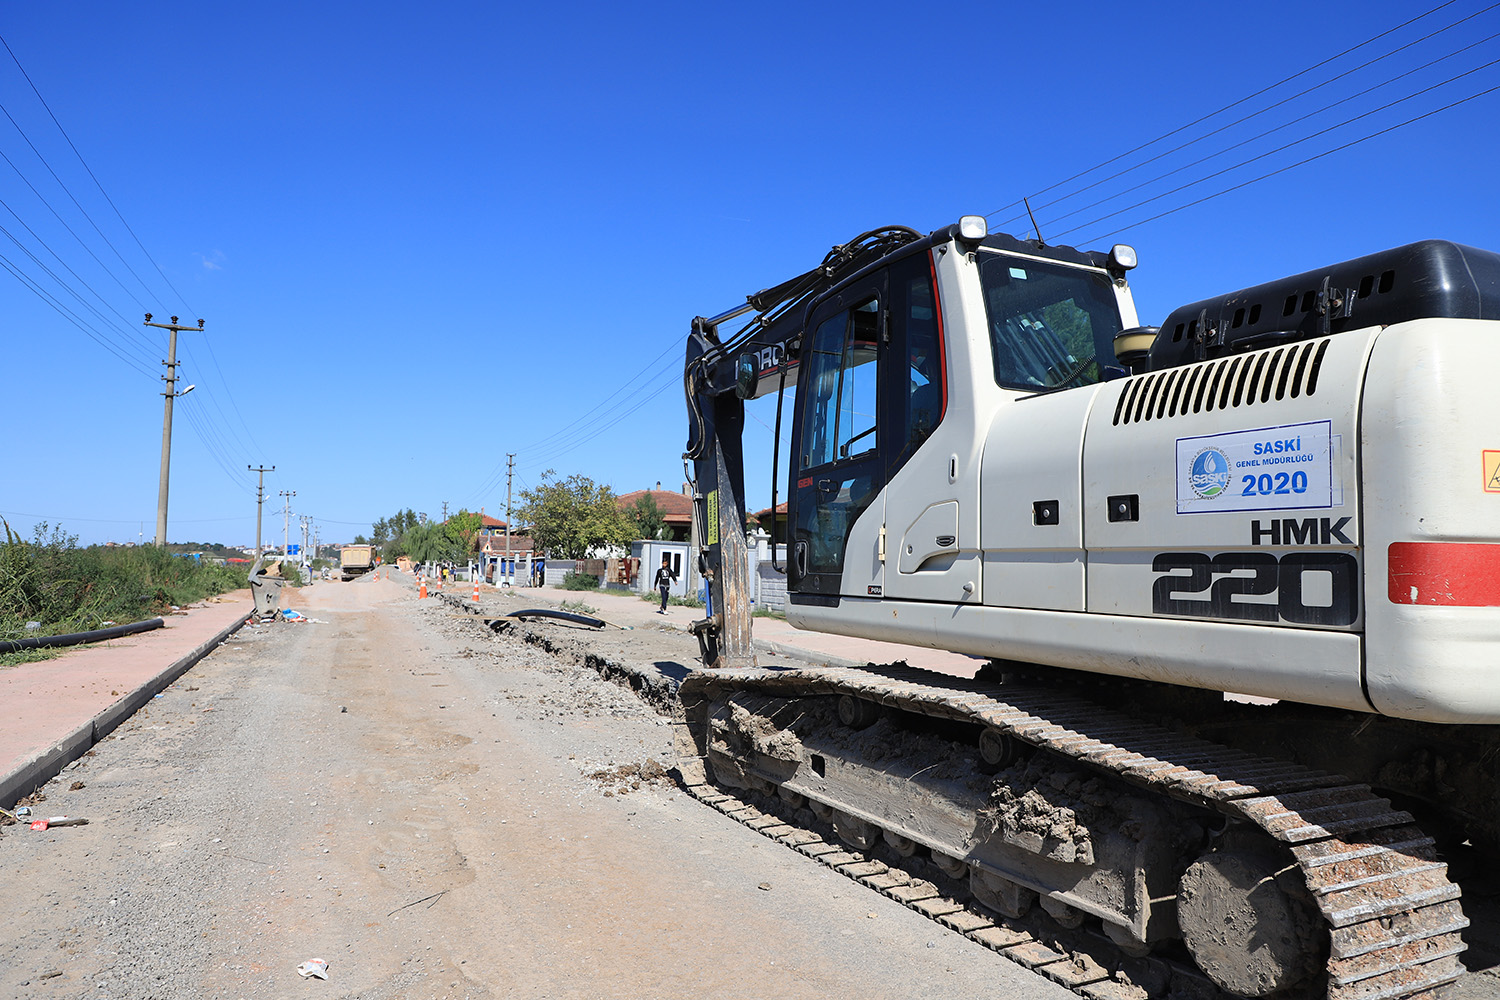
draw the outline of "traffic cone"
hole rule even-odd
[[[479,582],[475,581],[473,589],[473,600],[476,604],[479,602],[480,594]]]
[[[424,579],[419,577],[419,599],[425,599],[428,595],[425,577]]]

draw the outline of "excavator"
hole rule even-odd
[[[1140,325],[1130,292],[1134,249],[1082,250],[991,232],[981,216],[926,233],[893,225],[834,247],[819,265],[692,325],[686,352],[687,452],[709,616],[694,624],[704,665],[683,682],[681,760],[716,787],[780,802],[850,846],[919,859],[964,886],[985,912],[1095,931],[1126,956],[1158,956],[1192,969],[1223,996],[1381,1000],[1434,993],[1464,975],[1466,917],[1454,865],[1495,856],[1500,831],[1500,422],[1491,381],[1500,367],[1500,255],[1440,240],[1415,243],[1192,302],[1154,328]],[[746,400],[777,393],[772,510],[784,489],[786,619],[801,628],[970,654],[982,665],[966,679],[895,663],[864,668],[758,665],[752,636],[742,437]],[[791,446],[781,469],[782,410],[790,398]]]

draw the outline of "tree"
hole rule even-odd
[[[632,508],[626,511],[627,516],[634,528],[636,538],[657,540],[664,537],[665,519],[653,496],[648,491],[637,498]]]
[[[480,514],[461,509],[458,513],[450,517],[443,525],[443,530],[458,550],[467,554],[475,549],[475,541],[483,524],[483,519]]]
[[[385,560],[389,562],[401,555],[408,554],[402,540],[404,535],[419,524],[418,516],[409,508],[393,514],[390,518],[382,518],[372,524],[372,533],[367,543],[380,549]],[[357,544],[366,543],[361,535],[355,539]]]
[[[591,549],[608,546],[628,547],[636,536],[634,524],[619,507],[613,492],[607,485],[596,484],[588,477],[578,473],[560,481],[553,470],[546,470],[536,488],[520,491],[521,505],[515,512],[519,520],[528,525],[536,546],[556,557],[572,559],[586,558]]]
[[[430,564],[446,561],[465,561],[468,555],[447,533],[442,525],[432,521],[425,521],[404,532],[398,542],[402,550],[401,554],[408,555],[415,561]]]

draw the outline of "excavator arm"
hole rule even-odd
[[[751,604],[742,447],[745,401],[794,384],[807,309],[820,293],[922,235],[906,227],[886,227],[866,232],[832,249],[818,267],[747,297],[745,303],[712,317],[695,317],[688,339],[683,384],[689,416],[689,435],[684,457],[692,485],[695,529],[699,551],[699,569],[708,588],[707,616],[690,626],[698,638],[703,661],[709,667],[754,666],[755,658],[751,638]],[[723,335],[721,327],[748,315],[749,319],[732,335]]]

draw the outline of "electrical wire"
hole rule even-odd
[[[1074,181],[1196,126],[1350,54],[1386,36],[1396,32],[1453,4],[1457,0],[1446,1],[1398,24],[1261,89],[1158,136],[1129,150],[1125,151],[1033,193],[1032,198]],[[1019,200],[985,214],[987,219],[1024,203]]]
[[[1423,120],[1500,90],[1500,84],[1443,106],[1322,152],[1175,207],[1116,230],[1093,237],[1097,241],[1125,230],[1138,227],[1216,198],[1342,151]]]
[[[38,268],[59,285],[62,290],[72,296],[82,308],[91,313],[107,327],[111,325],[109,319],[62,279],[31,250],[20,241],[14,234],[4,227],[0,225],[0,234],[8,239]],[[128,351],[136,345],[118,343],[119,350]],[[102,337],[109,338],[109,334],[92,326],[90,327]],[[145,357],[138,357],[143,363],[150,364],[149,359]]]
[[[1386,110],[1486,69],[1500,62],[1497,58],[1465,72],[1378,107],[1269,150],[1166,191],[1058,233],[1054,237],[1062,237],[1159,200],[1232,171],[1256,162]],[[1486,90],[1436,110],[1441,111],[1467,102],[1492,91]],[[1394,128],[1431,116],[1435,111],[1402,123]],[[1384,129],[1357,140],[1362,141],[1392,130]],[[1309,162],[1326,154],[1321,154],[1293,165]],[[1342,149],[1354,144],[1350,143],[1337,148]],[[1277,171],[1267,177],[1284,171]]]
[[[616,398],[634,386],[644,373],[656,366],[672,351],[680,348],[680,341],[670,344],[655,358],[622,385],[589,410],[564,426],[516,451],[515,454],[536,450],[562,436],[569,437],[596,425],[600,419],[612,419],[612,414],[606,413],[593,420],[589,419]],[[503,476],[506,463],[502,461],[497,463],[483,479],[480,486],[468,495],[468,500],[475,500],[495,487]]]
[[[104,198],[143,254],[152,264],[162,279],[173,292],[189,313],[196,313],[147,249],[113,201],[76,146],[4,38],[0,35],[0,44],[4,46],[37,98]]]
[[[1233,150],[1245,146],[1394,83],[1500,37],[1500,31],[1393,77],[1270,129],[1249,138],[1222,148],[1212,153],[1086,205],[1050,219],[1049,228],[1066,219],[1199,165]]]
[[[156,375],[135,359],[123,353],[109,340],[97,332],[27,275],[8,258],[0,253],[0,265],[20,282],[81,331],[128,366],[139,372],[149,379],[157,379]]]
[[[256,491],[240,479],[240,475],[233,467],[219,445],[211,439],[211,433],[205,430],[202,417],[194,407],[182,406],[181,410],[194,433],[210,457],[235,487],[248,495],[255,495]]]
[[[1382,53],[1367,61],[1269,105],[1098,180],[1049,201],[1032,206],[1036,210],[1041,210],[1061,203],[1118,178],[1292,102],[1354,74],[1362,72],[1383,61],[1499,7],[1499,2],[1488,6],[1395,48]],[[1326,110],[1396,81],[1492,39],[1493,36],[1465,46],[1413,70],[1401,74],[1319,110]],[[1074,211],[1082,211],[1152,182],[1148,181]],[[1257,138],[1297,123],[1320,112],[1312,112],[1270,130]],[[1029,218],[1024,214],[1019,214],[999,223],[1003,227]],[[1169,172],[1166,176],[1188,168],[1201,160]]]
[[[200,401],[208,400],[194,430],[212,441],[214,457],[223,465],[231,448],[224,434],[233,439],[236,450],[259,453],[254,435],[239,408],[210,341],[204,344],[224,395],[246,437],[242,436],[218,399],[220,394],[206,385],[200,386]],[[0,43],[73,153],[119,221],[166,286],[191,313],[192,307],[148,250],[123,215],[7,41],[0,36]],[[150,298],[156,295],[63,180],[34,141],[9,110],[0,105],[0,110],[78,211]],[[147,306],[96,253],[10,157],[0,152],[9,166],[101,270],[105,272],[144,312]],[[65,269],[119,320],[128,337],[150,351],[158,347],[131,323],[6,204],[6,208]],[[43,267],[54,280],[101,320],[105,327],[113,330],[113,324],[57,275]],[[195,361],[193,349],[184,343],[184,354],[189,362]]]

